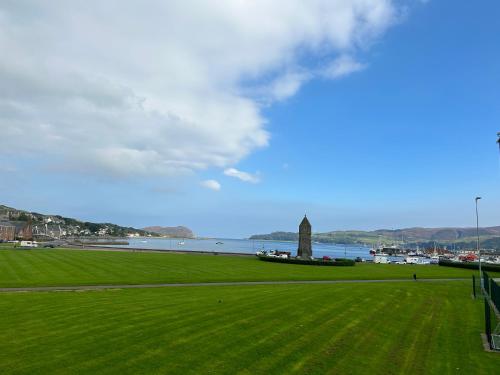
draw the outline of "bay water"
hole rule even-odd
[[[289,251],[296,257],[298,242],[276,241],[268,241],[244,239],[227,239],[223,238],[205,239],[158,238],[146,237],[148,238],[127,238],[129,245],[108,246],[113,247],[158,250],[193,251],[241,253],[246,254],[254,254],[260,250],[272,250]],[[366,259],[371,259],[369,252],[370,248],[365,246],[322,243],[318,243],[314,242],[312,245],[314,257],[319,258],[325,256],[329,256],[333,258],[339,258],[343,257],[352,259],[359,257]]]

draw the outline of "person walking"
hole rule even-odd
[[[413,276],[414,281],[418,280],[417,279],[416,273],[414,273]]]

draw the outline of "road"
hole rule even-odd
[[[447,278],[445,279],[419,279],[415,281],[412,279],[395,279],[373,280],[332,280],[290,281],[252,281],[230,282],[212,282],[190,283],[172,283],[150,284],[141,284],[101,285],[86,285],[64,286],[51,286],[29,287],[0,288],[0,292],[38,292],[61,291],[103,290],[108,289],[130,289],[153,288],[178,287],[222,286],[241,286],[264,285],[280,285],[303,284],[335,284],[358,283],[386,283],[409,282],[423,282],[427,283],[436,282],[469,281],[469,278]]]

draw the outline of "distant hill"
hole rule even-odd
[[[155,235],[154,233],[131,227],[125,227],[110,223],[97,223],[81,221],[77,219],[64,217],[59,215],[52,215],[44,214],[17,209],[0,204],[0,225],[13,225],[17,227],[23,227],[27,222],[31,220],[33,230],[33,234],[38,235],[61,238],[74,237],[93,237],[97,236],[114,237],[124,237],[128,235],[134,235],[138,234],[142,236]]]
[[[264,240],[285,241],[298,241],[299,235],[298,233],[292,232],[277,231],[269,234],[259,234],[250,236],[249,239],[254,240]]]
[[[380,234],[385,236],[400,237],[402,236],[409,240],[414,240],[449,241],[453,241],[476,236],[476,228],[458,228],[454,227],[446,228],[423,228],[415,227],[417,228],[412,228],[392,230],[377,230],[372,233]],[[491,227],[479,228],[479,232],[480,236],[500,236],[500,226]]]
[[[193,232],[189,228],[182,226],[172,227],[152,226],[143,228],[143,230],[154,233],[164,236],[179,238],[194,238],[195,236]]]
[[[469,248],[475,246],[476,237],[476,228],[460,228],[456,227],[442,228],[423,228],[418,227],[392,230],[384,229],[369,231],[334,231],[319,233],[313,233],[312,237],[313,241],[324,243],[357,244],[365,244],[374,245],[378,243],[388,245],[405,243],[406,245],[425,246],[434,246],[434,243],[441,246],[448,246],[453,245],[457,248]],[[500,226],[479,228],[480,239],[483,247],[490,248],[500,249]],[[278,231],[267,234],[262,234],[252,235],[249,239],[258,240],[298,241],[298,233]]]

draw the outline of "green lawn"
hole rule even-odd
[[[375,279],[388,279],[411,278],[414,272],[420,278],[453,278],[470,277],[473,271],[464,269],[424,265],[403,265],[357,264],[353,267],[325,267],[272,263],[260,261],[255,257],[183,254],[98,251],[52,249],[44,250],[5,250],[0,250],[0,287],[118,284],[211,282],[230,281],[297,280]]]
[[[495,374],[500,367],[500,355],[483,352],[479,333],[482,328],[483,303],[470,299],[470,282],[396,283],[386,284],[278,285],[174,288],[69,292],[5,293],[0,296],[0,374],[144,374],[157,373],[180,374],[415,374]]]

